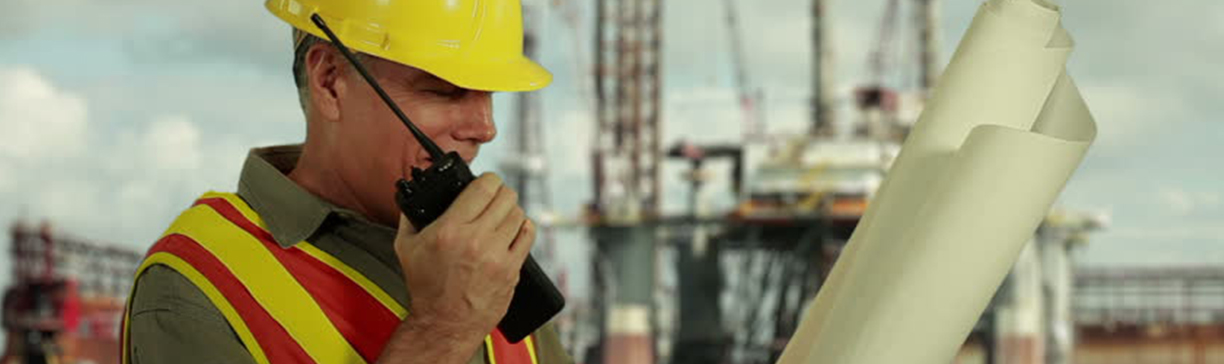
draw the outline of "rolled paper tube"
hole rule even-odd
[[[1096,134],[1096,125],[1064,66],[1074,43],[1060,23],[1061,12],[1051,2],[1040,0],[988,0],[980,8],[901,151],[820,293],[807,309],[799,327],[777,363],[870,364],[880,363],[945,364],[951,361],[1024,247],[1085,155]]]

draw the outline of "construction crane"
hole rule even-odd
[[[892,65],[888,63],[893,55],[892,51],[895,46],[896,31],[897,27],[900,4],[900,0],[888,0],[879,25],[876,44],[869,57],[870,69],[868,84],[873,85],[882,85],[886,82],[884,81],[885,73]]]
[[[938,12],[940,4],[938,0],[914,0],[913,23],[917,28],[916,50],[917,70],[916,84],[918,89],[926,90],[932,87],[939,74],[939,41],[937,25],[939,21]],[[875,45],[869,56],[869,72],[867,84],[883,86],[889,83],[887,78],[890,71],[907,69],[893,64],[897,54],[899,29],[897,25],[904,24],[900,18],[902,6],[901,0],[887,0],[883,13],[878,25],[878,31]]]
[[[733,72],[733,80],[743,118],[743,140],[748,141],[757,140],[763,137],[766,131],[762,103],[763,96],[761,90],[752,86],[748,77],[746,54],[743,47],[739,24],[738,15],[734,0],[724,0],[724,6],[726,13],[725,19],[730,40]]]
[[[917,67],[903,67],[892,62],[897,54],[897,39],[900,32],[898,25],[903,23],[900,17],[902,2],[898,0],[887,0],[880,22],[876,42],[869,56],[869,73],[867,82],[856,88],[854,94],[861,121],[854,131],[857,136],[880,140],[902,141],[908,133],[908,128],[914,122],[928,92],[938,75],[938,50],[939,44],[936,26],[938,22],[938,0],[915,0],[913,10],[917,30],[916,53]],[[900,91],[906,85],[892,77],[892,72],[917,69],[911,73],[901,72],[902,77],[909,76],[911,80],[916,78],[916,90]],[[901,111],[907,108],[911,112],[906,115]]]

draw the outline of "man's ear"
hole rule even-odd
[[[319,43],[311,46],[306,56],[306,62],[308,85],[310,92],[311,102],[325,121],[338,121],[341,115],[339,100],[346,90],[345,83],[341,76],[343,68],[339,62],[343,61],[338,53],[326,43]]]

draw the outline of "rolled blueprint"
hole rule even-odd
[[[780,364],[818,363],[823,364],[945,364],[951,362],[967,335],[1080,162],[1096,134],[1096,126],[1074,83],[1064,70],[1073,42],[1060,23],[1060,13],[1056,5],[1040,0],[988,0],[980,8],[876,196],[853,233],[847,247],[779,360]]]

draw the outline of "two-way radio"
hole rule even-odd
[[[409,130],[415,138],[430,155],[433,162],[428,169],[412,168],[410,181],[401,178],[396,183],[396,202],[407,218],[419,231],[437,219],[475,178],[465,161],[454,151],[444,152],[426,135],[415,126],[332,31],[317,13],[310,18],[328,37],[333,44],[351,64]],[[520,278],[507,312],[497,327],[510,343],[517,343],[543,325],[562,310],[565,303],[563,296],[529,254],[520,271]]]

